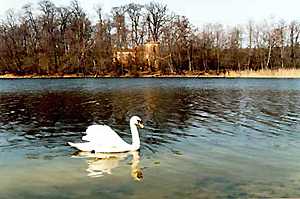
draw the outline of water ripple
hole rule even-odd
[[[177,86],[174,82],[165,80],[166,85],[148,82],[144,85],[134,83],[135,89],[113,86],[113,79],[110,85],[105,83],[106,87],[99,85],[91,84],[96,88],[92,89],[87,86],[71,86],[66,79],[67,86],[49,87],[44,90],[40,89],[25,93],[20,86],[20,92],[14,87],[12,92],[6,90],[1,93],[0,110],[1,117],[0,124],[0,133],[4,135],[11,134],[0,145],[5,146],[9,145],[16,146],[26,143],[31,143],[27,146],[41,145],[55,147],[55,143],[65,145],[67,141],[78,141],[87,127],[93,124],[107,124],[117,131],[125,140],[130,141],[129,119],[133,114],[142,117],[147,127],[141,134],[142,147],[155,151],[156,146],[166,146],[173,142],[179,142],[183,139],[193,137],[210,137],[217,136],[240,137],[247,136],[284,137],[288,139],[299,130],[300,112],[299,98],[300,90],[286,90],[286,86],[281,90],[276,89],[270,90],[256,89],[241,84],[241,88],[226,85],[219,88],[212,85],[199,85],[195,80],[186,87],[182,81]]]

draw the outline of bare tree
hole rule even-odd
[[[160,3],[150,2],[152,3],[148,4],[145,6],[147,11],[148,11],[147,16],[147,20],[149,31],[149,32],[151,35],[151,39],[154,41],[158,41],[160,36],[162,32],[161,31],[162,27],[164,26],[167,21],[167,13],[166,15],[167,10],[167,6],[166,5],[158,4]]]
[[[255,22],[251,19],[243,26],[237,26],[224,28],[222,24],[208,24],[198,29],[194,27],[186,17],[174,13],[169,14],[167,6],[154,2],[143,5],[133,3],[112,8],[110,15],[103,14],[100,6],[95,9],[99,19],[93,26],[77,0],[72,0],[69,6],[57,7],[49,0],[42,0],[37,5],[37,11],[32,4],[25,4],[20,13],[11,11],[6,12],[6,18],[0,22],[0,74],[11,73],[22,75],[27,74],[72,74],[77,73],[99,75],[117,71],[123,74],[129,69],[137,73],[138,69],[145,69],[149,63],[151,69],[153,60],[158,60],[159,71],[177,73],[196,70],[203,71],[226,69],[233,70],[294,67],[299,67],[300,63],[299,55],[300,51],[299,45],[300,24],[297,20],[288,23],[283,20],[275,22],[274,18],[269,18],[262,22]],[[146,62],[142,44],[147,40],[159,41],[159,57],[155,54],[152,62]],[[139,49],[135,56],[128,56],[124,62],[113,65],[113,47],[121,50],[121,60],[124,49],[131,48]]]
[[[130,32],[131,38],[131,47],[133,48],[137,46],[142,44],[143,38],[144,36],[143,31],[140,31],[141,23],[141,19],[142,15],[141,10],[142,12],[143,5],[132,3],[125,6],[126,11],[128,14],[130,18],[131,22],[131,28]]]
[[[43,30],[42,35],[44,36],[40,39],[42,39],[42,43],[43,49],[47,49],[44,53],[48,54],[47,55],[43,55],[41,60],[44,66],[46,66],[48,75],[50,71],[55,73],[57,72],[60,58],[59,55],[60,55],[59,50],[59,41],[58,36],[59,33],[57,28],[58,26],[57,15],[58,17],[57,9],[55,5],[51,2],[47,0],[42,0],[44,1],[39,2],[39,8],[42,12],[43,13],[40,17],[41,22],[42,20],[42,26]],[[52,67],[53,65],[53,68],[49,68]]]
[[[58,17],[58,23],[60,35],[60,45],[62,46],[61,50],[62,50],[61,54],[64,54],[61,56],[66,56],[69,52],[70,54],[70,44],[67,39],[67,32],[70,28],[71,18],[71,13],[68,7],[58,7],[57,10],[59,16]]]
[[[85,12],[83,10],[80,6],[77,0],[73,0],[71,3],[71,24],[70,28],[71,30],[68,35],[71,44],[70,45],[72,56],[72,62],[70,62],[71,66],[73,69],[70,71],[75,71],[78,73],[88,73],[90,65],[89,66],[88,61],[86,58],[89,47],[91,36],[92,29],[91,28],[91,23],[88,19]]]
[[[23,20],[24,21],[28,24],[31,29],[31,33],[30,34],[33,44],[35,52],[37,51],[40,44],[40,30],[38,22],[38,20],[34,18],[33,8],[32,4],[27,4],[23,6],[24,13]]]
[[[114,29],[115,34],[114,35],[114,43],[116,48],[121,49],[128,48],[127,35],[127,31],[125,17],[125,11],[126,11],[124,6],[119,6],[121,7],[113,7],[112,10],[113,20],[112,24]]]
[[[22,40],[22,33],[20,29],[20,25],[19,20],[17,16],[19,16],[12,10],[8,10],[6,13],[6,23],[2,25],[2,37],[5,44],[6,54],[7,57],[8,55],[10,65],[12,68],[11,72],[12,71],[17,74],[23,74],[24,56],[24,51]]]
[[[216,55],[217,63],[217,68],[218,72],[220,70],[221,60],[220,55],[221,57],[221,51],[225,45],[225,35],[224,30],[222,24],[217,23],[213,25],[214,39],[214,46]]]
[[[248,31],[248,38],[249,42],[248,47],[248,58],[247,69],[249,70],[251,66],[250,67],[253,54],[253,49],[254,27],[254,22],[251,18],[249,21],[248,19],[248,22],[246,26],[246,30]]]
[[[267,58],[265,66],[267,68],[271,68],[270,62],[272,54],[272,50],[273,48],[276,44],[276,30],[275,26],[274,19],[275,18],[271,17],[272,18],[267,21],[267,20],[264,21],[263,28],[263,39],[264,43],[268,50],[267,51]]]
[[[241,70],[241,60],[240,51],[242,47],[242,28],[237,26],[233,28],[230,34],[230,41],[231,59],[232,67],[234,70],[239,69],[237,70]]]
[[[290,50],[291,65],[292,67],[296,67],[296,49],[295,51],[296,44],[298,44],[299,35],[300,33],[300,29],[299,25],[296,21],[292,21],[290,24],[289,28],[290,34],[290,48],[291,52]]]
[[[105,17],[102,12],[102,8],[99,6],[95,8],[98,16],[98,23],[95,25],[93,35],[94,38],[92,48],[93,64],[95,72],[95,76],[101,73],[105,76],[110,71],[109,67],[111,66],[112,60],[112,53],[111,32],[111,23],[110,18]]]
[[[284,68],[284,51],[285,35],[286,23],[283,19],[279,21],[279,28],[278,30],[280,42],[280,54],[281,64],[281,68]]]

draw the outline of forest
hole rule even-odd
[[[88,14],[83,9],[77,0],[72,0],[68,6],[57,6],[49,0],[43,0],[36,5],[26,4],[18,11],[8,10],[1,21],[0,28],[0,74],[29,75],[52,75],[56,74],[101,75],[133,73],[137,74],[144,71],[144,62],[137,60],[131,60],[125,66],[114,61],[112,51],[116,49],[132,49],[143,44],[147,41],[156,41],[160,43],[160,54],[157,58],[159,66],[157,70],[165,74],[179,74],[185,71],[213,71],[236,70],[258,70],[263,69],[300,68],[300,51],[299,44],[300,24],[297,20],[288,22],[283,19],[277,21],[273,17],[257,22],[250,19],[244,24],[237,25],[233,27],[225,26],[219,23],[208,23],[200,27],[195,27],[187,17],[179,15],[169,10],[167,6],[156,2],[151,2],[144,5],[134,3],[113,7],[110,13],[103,13],[101,6],[95,6],[95,14],[97,18],[94,22],[88,18]]]

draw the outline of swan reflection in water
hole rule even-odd
[[[134,151],[119,153],[99,153],[83,152],[84,151],[80,152],[76,155],[72,156],[74,158],[91,158],[87,160],[84,161],[88,163],[88,176],[92,178],[101,177],[106,174],[112,174],[112,170],[116,168],[120,165],[120,161],[124,160],[127,157],[132,154],[131,176],[136,180],[141,180],[143,177],[142,172],[143,171],[138,169],[138,167],[140,160],[140,156],[138,151]]]

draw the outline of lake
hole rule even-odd
[[[185,198],[199,198],[300,197],[300,79],[207,79],[169,78],[113,79],[0,79],[0,199],[13,198]],[[80,142],[87,127],[94,124],[106,124],[119,133],[122,138],[130,143],[131,139],[129,120],[132,115],[139,115],[143,120],[146,129],[140,129],[141,148],[139,152],[112,154],[79,153],[76,149],[69,146],[67,142]]]

